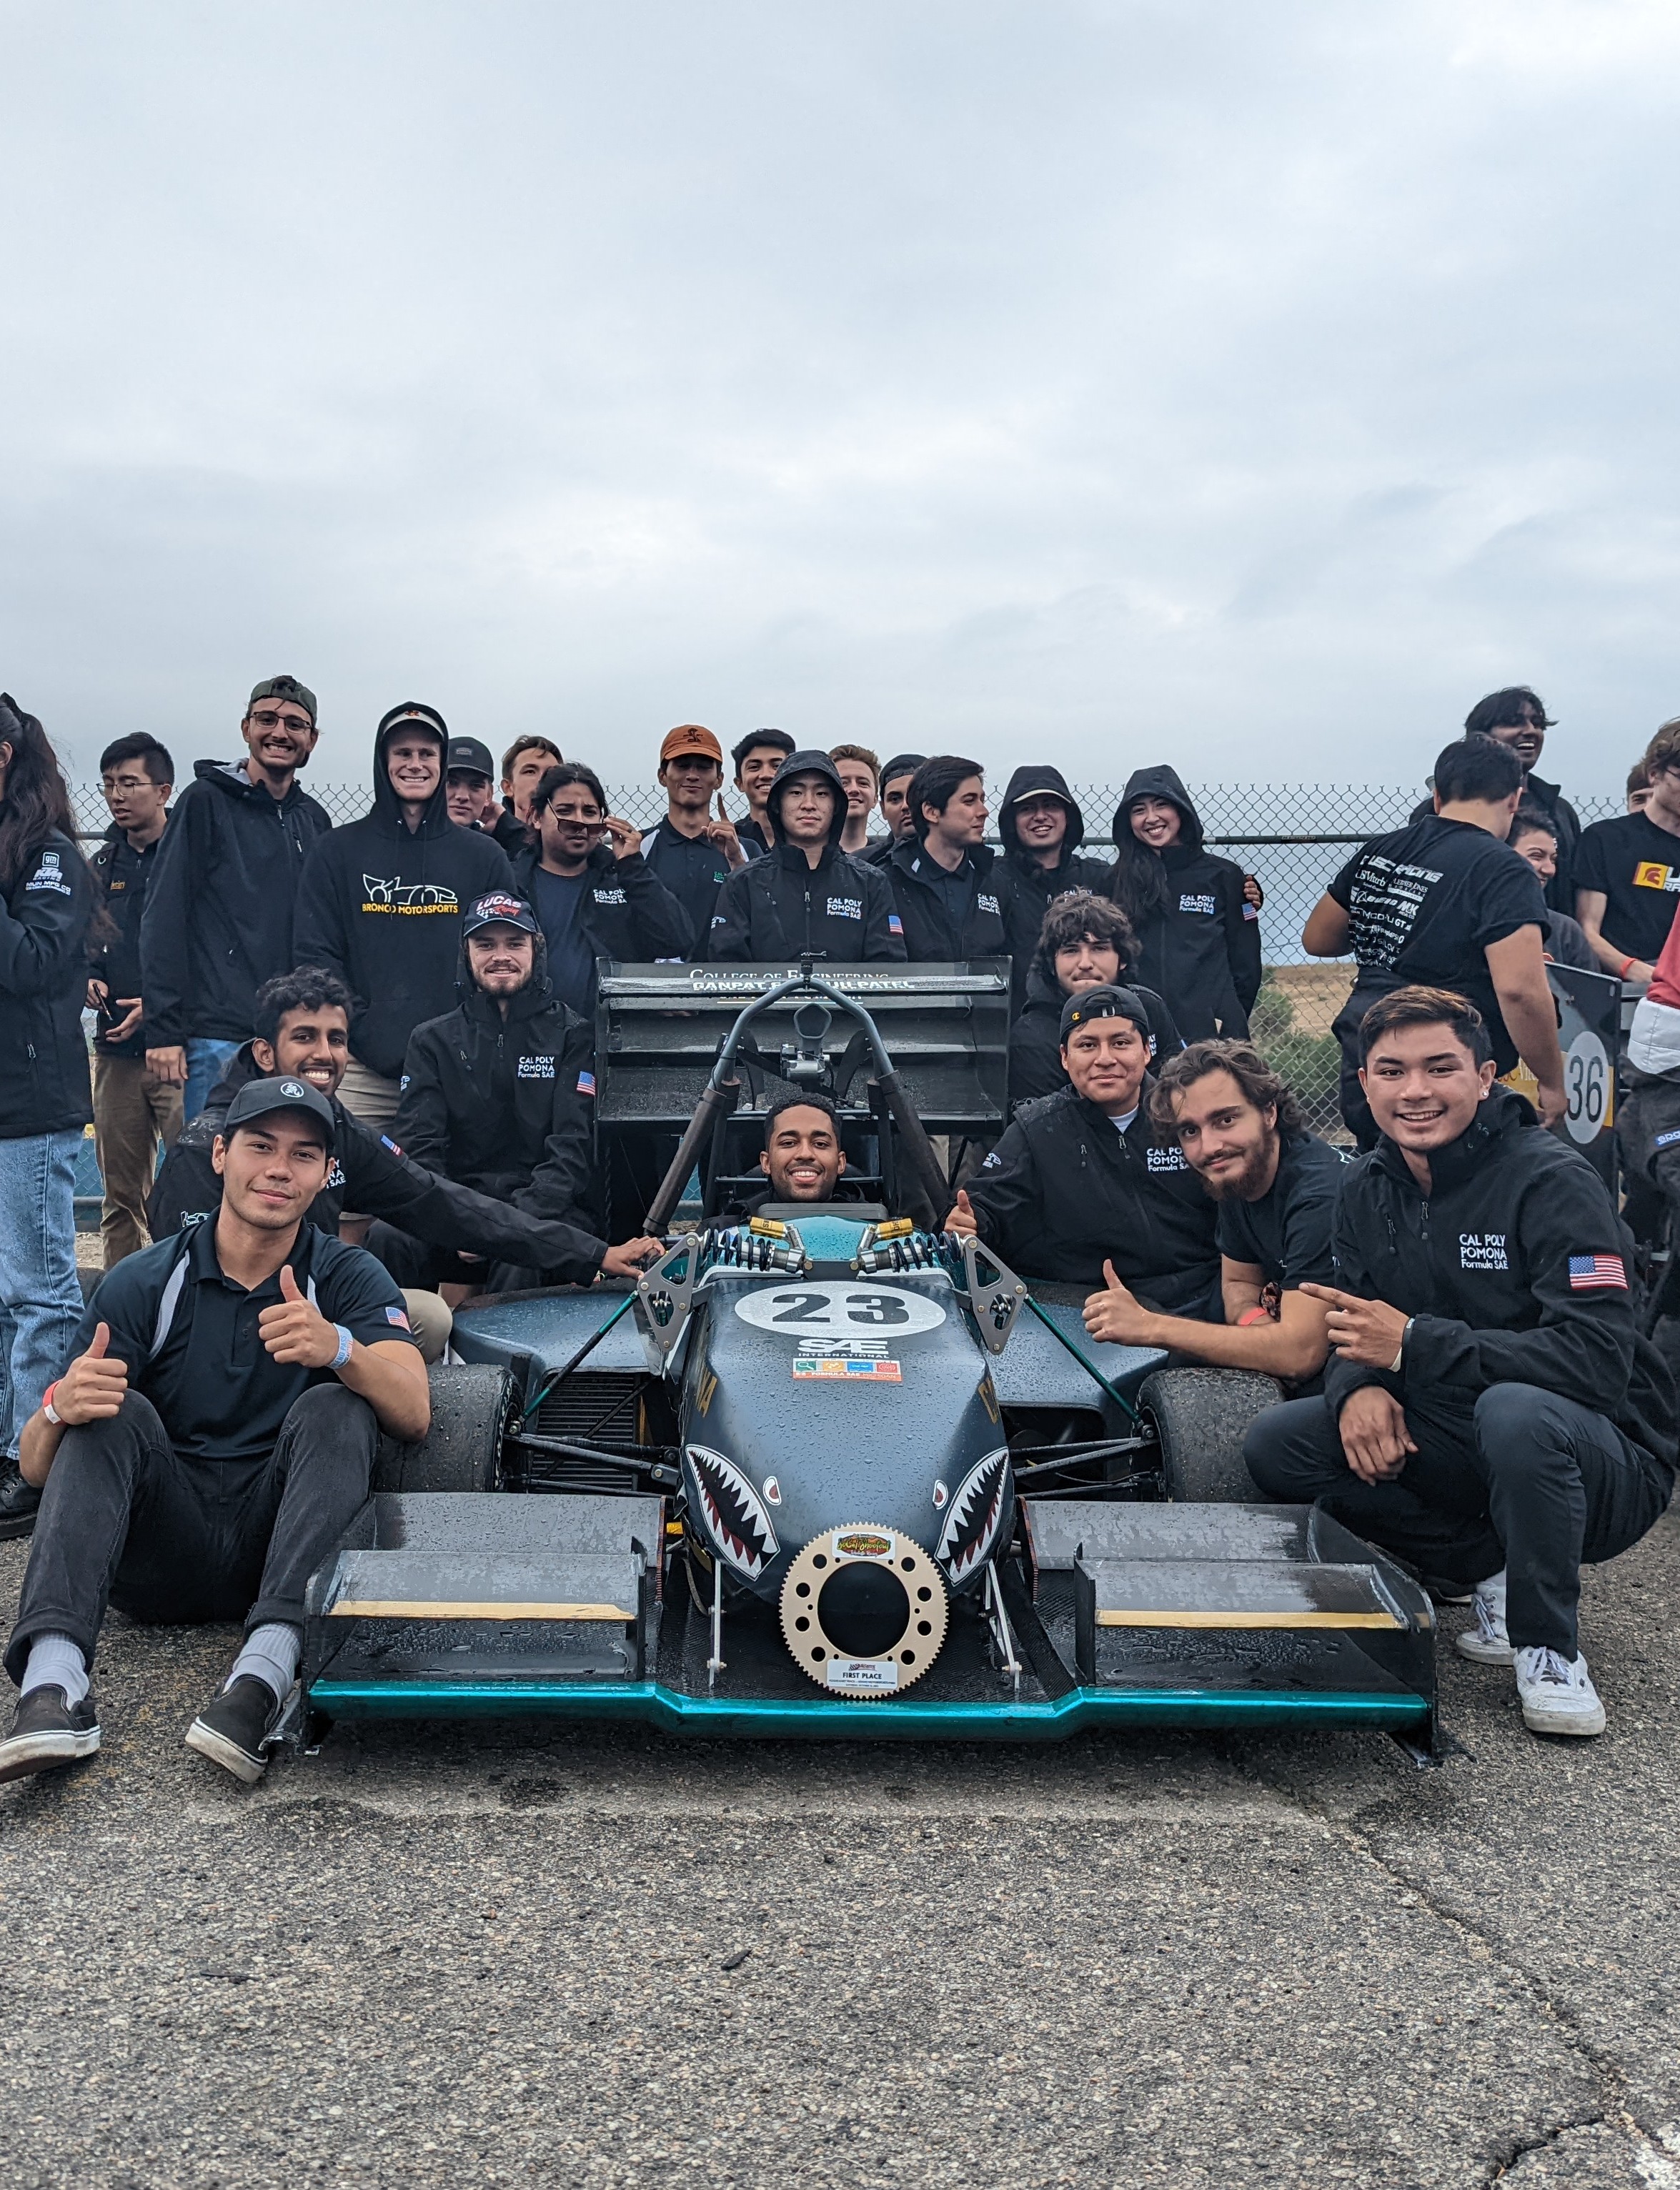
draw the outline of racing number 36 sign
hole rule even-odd
[[[1559,1041],[1564,1057],[1567,1111],[1564,1123],[1568,1138],[1591,1161],[1614,1195],[1617,1187],[1615,1134],[1615,1061],[1620,1041],[1620,984],[1611,977],[1552,964],[1547,967],[1559,1011]],[[1536,1089],[1531,1075],[1520,1064],[1505,1081],[1531,1098]]]

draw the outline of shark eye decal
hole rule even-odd
[[[750,1481],[733,1462],[711,1449],[689,1444],[686,1454],[698,1507],[720,1556],[749,1578],[756,1579],[778,1554],[779,1546],[769,1514]]]
[[[1003,1514],[1007,1479],[1007,1448],[1002,1448],[984,1458],[972,1469],[951,1498],[936,1553],[954,1586],[978,1567],[990,1550]]]

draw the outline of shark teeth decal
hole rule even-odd
[[[1004,1447],[987,1455],[971,1470],[952,1497],[936,1553],[954,1586],[978,1567],[990,1548],[1003,1512],[1007,1478],[1008,1450]]]
[[[686,1453],[699,1506],[706,1521],[707,1531],[723,1557],[749,1578],[757,1579],[776,1556],[780,1548],[767,1511],[751,1483],[732,1461],[709,1449],[690,1444]]]

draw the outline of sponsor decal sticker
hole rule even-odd
[[[879,1357],[865,1358],[831,1356],[820,1358],[797,1357],[792,1363],[792,1375],[796,1381],[822,1380],[866,1381],[895,1383],[903,1382],[900,1362]]]
[[[1680,892],[1680,870],[1660,862],[1648,861],[1637,864],[1632,877],[1632,886],[1670,892]]]
[[[810,1336],[896,1341],[904,1336],[937,1330],[946,1321],[946,1311],[939,1302],[920,1293],[862,1281],[797,1281],[769,1289],[757,1289],[735,1299],[735,1315],[751,1326],[796,1339]]]
[[[1569,1256],[1568,1263],[1569,1287],[1574,1291],[1607,1290],[1628,1290],[1623,1260],[1620,1256],[1599,1253]]]
[[[1461,1268],[1469,1271],[1505,1271],[1509,1268],[1506,1235],[1490,1233],[1479,1234],[1467,1233],[1459,1235]]]
[[[895,1555],[895,1538],[884,1532],[854,1529],[848,1531],[836,1531],[832,1540],[832,1554],[836,1558],[891,1560]]]

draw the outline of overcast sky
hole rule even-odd
[[[109,735],[149,727],[184,758],[230,752],[250,682],[284,668],[320,692],[323,779],[359,779],[383,708],[418,696],[493,746],[540,728],[616,781],[649,771],[663,729],[698,718],[724,739],[769,722],[811,740],[973,752],[991,768],[1053,756],[1084,780],[1172,758],[1195,780],[1414,781],[1483,690],[1530,680],[1558,718],[1543,771],[1604,791],[1680,700],[1676,652],[1680,13],[1671,0],[1171,0],[590,4],[0,0],[5,146],[0,245],[0,682],[37,712],[83,775]]]

